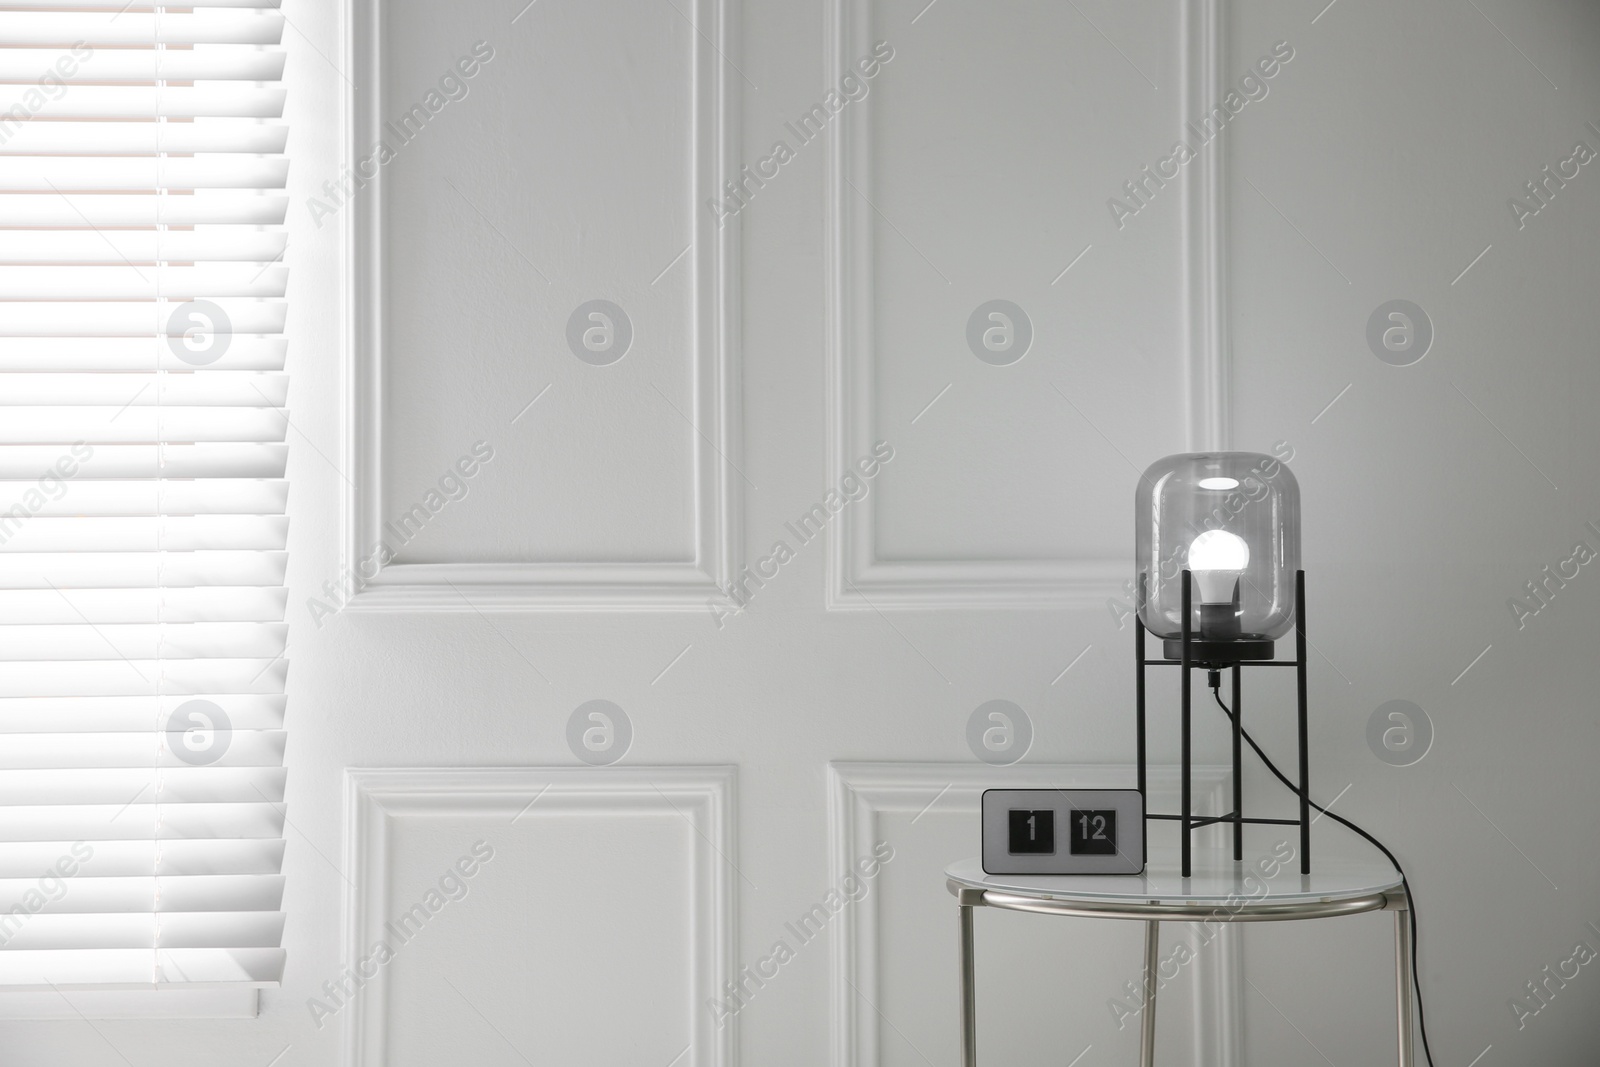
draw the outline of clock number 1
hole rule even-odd
[[[1014,855],[1050,855],[1056,853],[1054,813],[1051,809],[1011,809],[1008,815],[1008,830],[1009,852]]]

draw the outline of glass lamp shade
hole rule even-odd
[[[1136,490],[1136,592],[1141,593],[1140,618],[1152,633],[1168,641],[1167,656],[1175,659],[1171,643],[1182,640],[1183,570],[1191,570],[1191,639],[1212,648],[1255,646],[1255,653],[1241,653],[1241,658],[1269,658],[1272,641],[1286,633],[1294,618],[1296,573],[1300,567],[1300,505],[1298,483],[1284,462],[1266,454],[1241,452],[1176,454],[1158,461],[1146,471]]]

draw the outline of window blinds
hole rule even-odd
[[[191,8],[167,8],[142,0],[0,0],[0,988],[270,983],[281,980],[286,504],[285,248],[286,180],[282,31],[276,0],[216,0]]]

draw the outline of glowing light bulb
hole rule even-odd
[[[1196,537],[1190,545],[1188,553],[1188,567],[1193,573],[1199,589],[1201,604],[1231,604],[1236,584],[1249,562],[1249,549],[1247,543],[1235,534],[1222,530],[1208,530]]]

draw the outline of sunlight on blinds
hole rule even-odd
[[[286,496],[285,231],[284,21],[274,0],[217,0],[192,8],[60,0],[0,1],[0,582],[0,988],[276,983],[282,975]]]

